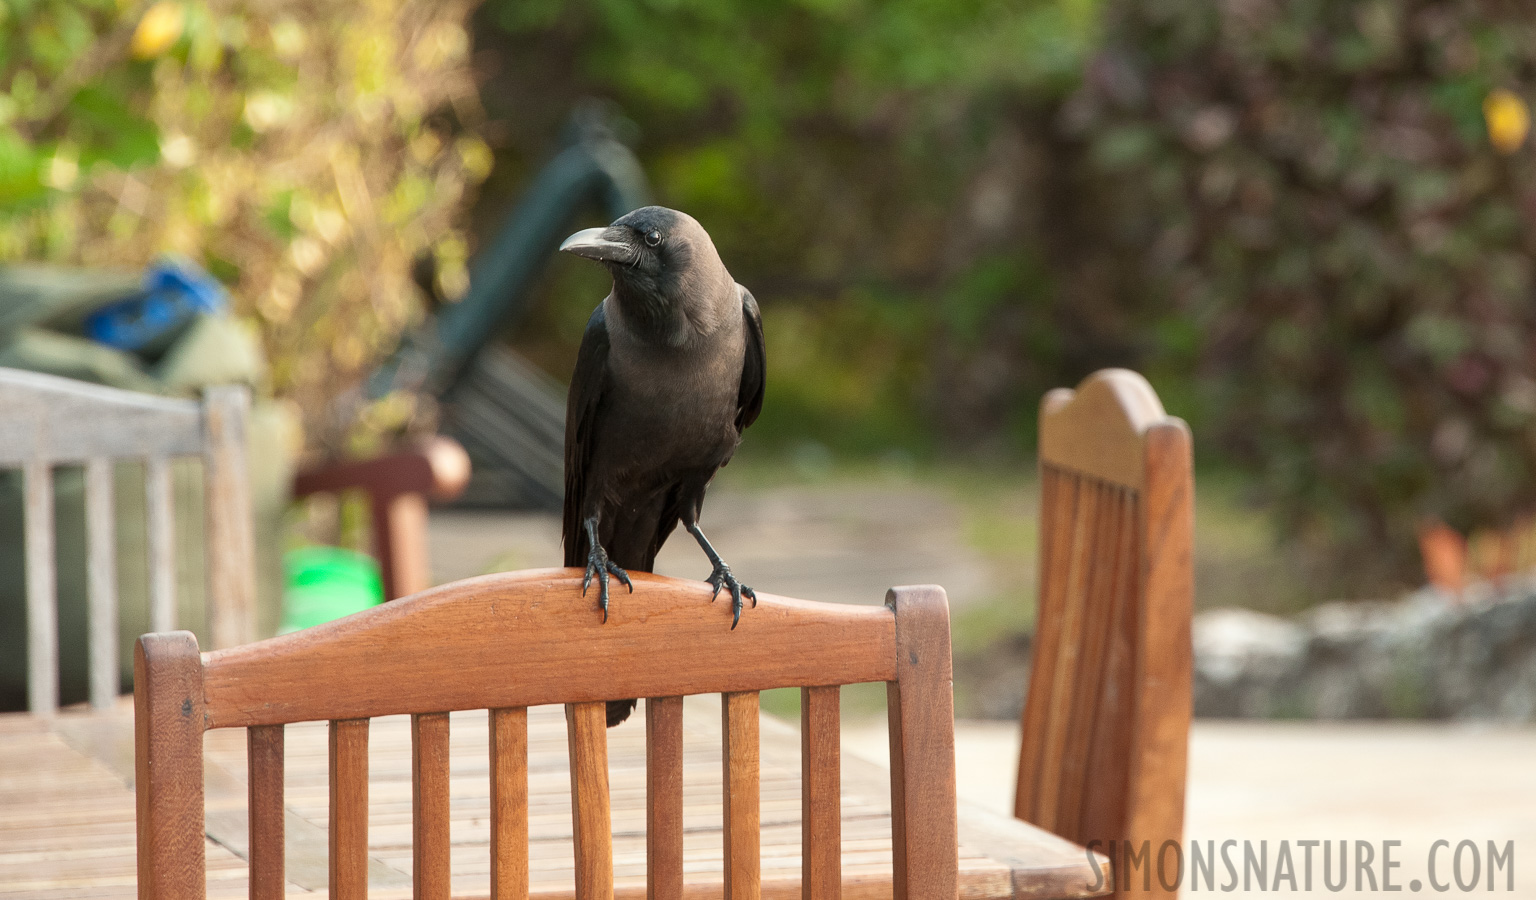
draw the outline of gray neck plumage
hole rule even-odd
[[[612,296],[624,330],[640,341],[657,347],[681,348],[697,335],[689,318],[679,306],[652,295],[629,289],[616,282]]]
[[[725,275],[722,284],[691,284],[665,294],[655,280],[645,276],[614,279],[613,296],[626,328],[638,338],[655,345],[680,348],[702,336],[708,336],[723,323],[725,309],[731,305],[725,295],[734,298],[736,294],[734,281]]]

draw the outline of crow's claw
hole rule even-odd
[[[616,577],[633,593],[632,581],[626,571],[609,560],[605,551],[598,545],[594,544],[589,556],[583,582],[582,596],[585,597],[594,575],[599,576],[599,605],[602,612],[602,621],[606,624],[609,608],[609,575]]]
[[[707,582],[713,589],[711,600],[715,600],[722,589],[729,589],[732,600],[733,620],[732,631],[739,623],[743,605],[743,596],[750,597],[755,608],[757,601],[754,589],[740,583],[731,572],[729,566],[722,562],[715,567]]]

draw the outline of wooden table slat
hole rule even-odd
[[[48,722],[25,714],[0,714],[0,893],[48,900],[133,897],[134,812],[131,704],[97,712],[66,710]],[[526,760],[522,798],[531,843],[509,832],[512,846],[527,848],[521,878],[533,900],[571,899],[575,886],[567,721],[560,706],[452,714],[448,748],[448,781],[454,897],[483,898],[493,895],[492,734]],[[965,809],[960,817],[960,885],[963,898],[1038,900],[1084,896],[1094,874],[1082,849],[1021,822]],[[362,753],[352,758],[369,772],[362,803],[368,897],[384,900],[412,896],[412,730],[409,716],[363,722]],[[718,695],[683,700],[680,749],[683,898],[720,897],[725,887],[723,709]],[[758,721],[760,896],[800,900],[802,851],[801,730],[764,714]],[[327,722],[293,724],[284,728],[286,874],[288,894],[325,890],[331,754]],[[247,734],[230,728],[205,734],[209,897],[246,896],[249,843]],[[840,754],[841,896],[846,900],[891,896],[890,776],[878,766]],[[651,704],[642,704],[630,722],[606,732],[614,898],[647,899],[646,745]],[[497,770],[499,783],[516,785],[518,773],[511,767]],[[501,798],[517,808],[516,789]]]

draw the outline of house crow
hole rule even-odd
[[[585,567],[583,597],[595,575],[604,622],[609,608],[609,574],[633,590],[626,570],[652,571],[657,552],[680,521],[695,539],[714,567],[708,581],[716,595],[728,589],[733,603],[733,630],[740,621],[744,597],[757,601],[751,588],[740,583],[703,534],[698,522],[707,486],[717,470],[731,459],[744,429],[756,419],[762,406],[765,376],[764,338],[758,306],[751,293],[732,279],[705,230],[689,215],[661,207],[644,207],[622,217],[608,227],[583,230],[566,239],[560,250],[604,263],[612,275],[613,287],[586,325],[569,391],[566,422],[563,536],[566,566]],[[627,718],[635,700],[609,702],[608,725]]]

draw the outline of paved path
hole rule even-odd
[[[939,490],[903,485],[899,487],[840,485],[833,487],[782,487],[769,492],[712,490],[702,523],[709,539],[743,582],[770,593],[832,602],[881,603],[889,586],[935,582],[945,587],[954,608],[984,597],[989,589],[989,566],[982,556],[962,542],[960,514],[952,500]],[[484,511],[434,510],[430,519],[431,558],[435,580],[442,582],[493,571],[561,565],[558,516]],[[700,580],[709,574],[709,564],[693,540],[680,528],[667,542],[658,560],[657,572]]]
[[[1410,882],[1419,879],[1424,893],[1436,894],[1428,880],[1428,855],[1437,839],[1451,842],[1436,855],[1437,880],[1452,887],[1446,896],[1460,896],[1454,881],[1454,850],[1461,840],[1474,841],[1482,870],[1476,895],[1536,899],[1536,729],[1414,723],[1305,723],[1198,721],[1192,733],[1186,844],[1237,841],[1232,858],[1241,875],[1245,840],[1257,854],[1267,841],[1269,891],[1261,893],[1254,879],[1246,892],[1239,883],[1227,897],[1314,897],[1369,894],[1370,881],[1363,879],[1358,893],[1351,874],[1347,891],[1330,892],[1322,880],[1321,848],[1315,850],[1313,891],[1304,891],[1302,841],[1349,841],[1352,862],[1356,840],[1373,845],[1373,873],[1380,879],[1382,842],[1398,839],[1392,883],[1408,895]],[[957,735],[958,789],[963,799],[998,812],[1010,812],[1018,746],[1018,725],[999,722],[961,722]],[[844,742],[846,750],[881,763],[889,758],[883,721],[847,723]],[[1487,891],[1490,839],[1501,854],[1507,842],[1514,842],[1514,892],[1506,892],[1508,869],[1501,868],[1493,895]],[[1298,887],[1276,879],[1281,841],[1289,841]],[[1218,861],[1214,873],[1215,894],[1233,881]],[[1471,855],[1463,855],[1463,882],[1471,882]],[[1187,898],[1209,890],[1203,878],[1197,891],[1184,891]]]

